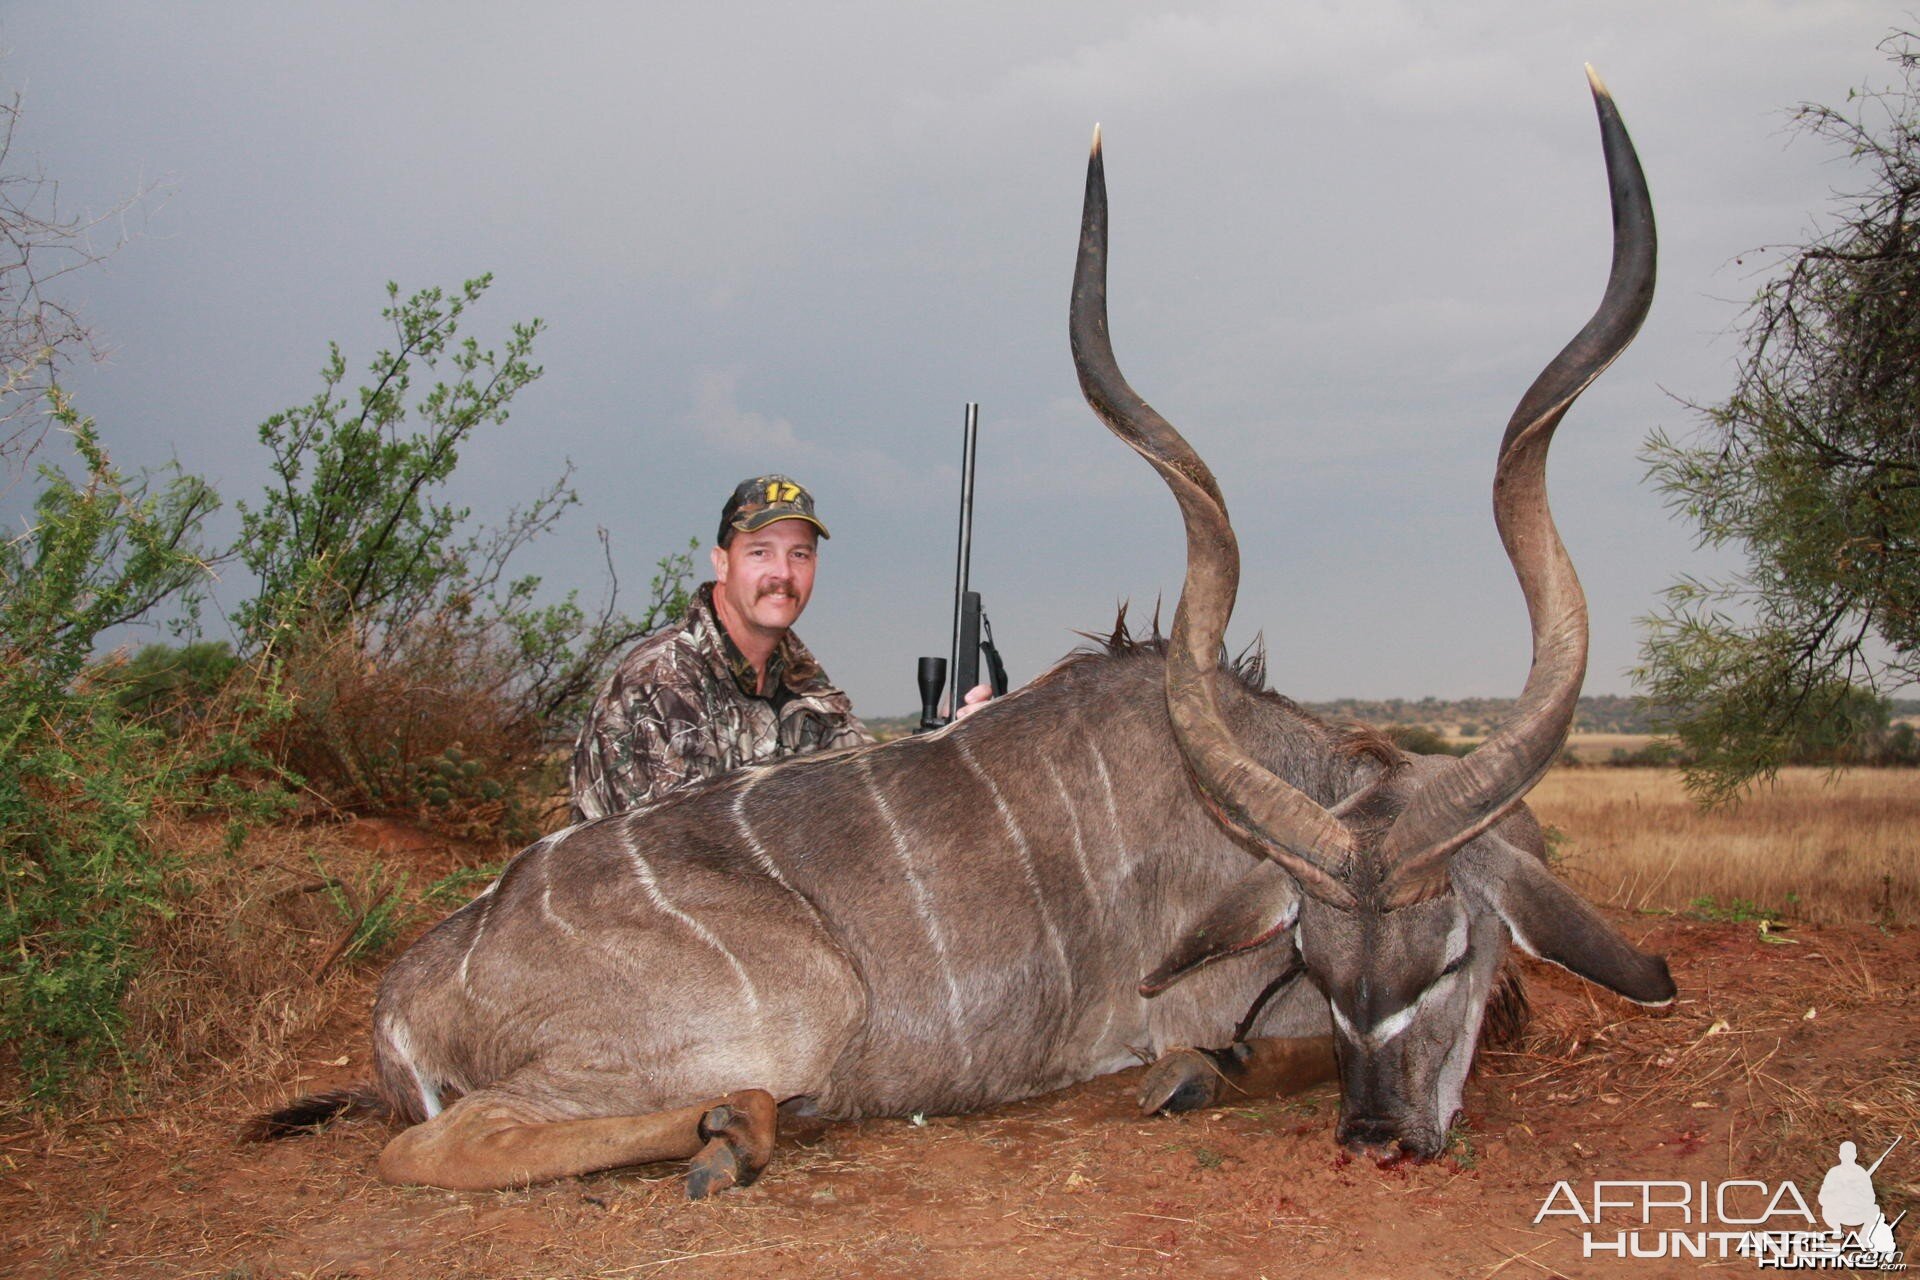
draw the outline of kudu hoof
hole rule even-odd
[[[1189,1048],[1171,1050],[1155,1062],[1146,1075],[1140,1095],[1140,1107],[1144,1114],[1173,1114],[1201,1109],[1216,1104],[1223,1090],[1222,1065],[1207,1051]]]
[[[687,1179],[687,1198],[698,1200],[731,1187],[752,1185],[770,1159],[774,1142],[777,1112],[772,1096],[759,1089],[731,1095],[708,1111],[699,1122],[698,1133],[708,1143],[691,1161]]]
[[[751,1183],[751,1175],[743,1179],[738,1154],[723,1138],[715,1138],[691,1160],[686,1183],[687,1199],[699,1200],[731,1187]]]

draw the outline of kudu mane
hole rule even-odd
[[[1292,699],[1270,688],[1267,682],[1267,656],[1263,634],[1258,634],[1235,656],[1222,655],[1220,669],[1236,678],[1247,692],[1285,712],[1290,717],[1320,725],[1335,735],[1330,748],[1344,755],[1368,758],[1389,769],[1404,762],[1406,754],[1379,728],[1357,721],[1330,721],[1316,715]],[[1126,602],[1120,604],[1110,633],[1076,632],[1090,643],[1067,655],[1049,671],[1036,679],[1036,684],[1072,663],[1103,658],[1121,658],[1148,652],[1164,661],[1169,642],[1161,627],[1161,610],[1156,606],[1148,632],[1137,636],[1131,632]]]

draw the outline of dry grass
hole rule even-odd
[[[108,1087],[109,1078],[72,1100],[63,1115],[35,1116],[9,1066],[0,1068],[0,1130],[20,1128],[44,1138],[101,1123],[123,1111],[148,1112],[215,1101],[228,1106],[237,1092],[303,1089],[319,1067],[345,1065],[311,1060],[310,1045],[363,1020],[373,983],[399,940],[457,904],[457,900],[423,901],[426,890],[450,871],[500,860],[505,850],[446,839],[397,824],[371,821],[276,826],[254,830],[235,853],[223,850],[224,828],[213,822],[168,822],[155,827],[154,839],[181,857],[181,880],[165,915],[154,920],[142,942],[148,961],[127,992],[128,1029],[120,1050],[133,1068],[138,1092],[122,1097]]]
[[[345,844],[335,827],[271,828],[258,832],[230,859],[205,846],[213,833],[184,829],[176,833],[177,846],[193,849],[185,863],[190,891],[181,895],[174,915],[153,929],[151,961],[128,994],[133,1043],[139,1048],[148,1090],[164,1091],[218,1063],[223,1086],[275,1080],[288,1071],[295,1048],[359,995],[362,984],[338,962],[323,963],[338,936],[353,925],[354,893],[365,881],[360,852]],[[337,877],[343,904],[326,893],[328,877]]]
[[[541,832],[540,800],[553,781],[543,724],[515,687],[512,651],[497,634],[432,619],[391,638],[378,656],[367,652],[365,638],[349,634],[312,639],[283,653],[283,677],[295,712],[273,737],[274,756],[306,781],[306,795],[323,807],[361,813],[407,813],[416,821],[466,840],[510,833],[515,843],[528,843]]]
[[[1789,769],[1734,809],[1702,813],[1684,791],[1677,770],[1637,769],[1556,769],[1531,794],[1529,801],[1542,820],[1565,834],[1558,850],[1569,878],[1592,899],[1633,909],[1684,909],[1701,897],[1712,897],[1723,909],[1740,900],[1793,918],[1824,922],[1920,923],[1920,771],[1859,769],[1837,776],[1818,768]]]

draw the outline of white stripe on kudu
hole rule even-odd
[[[556,925],[569,937],[577,937],[579,932],[571,923],[560,915],[553,907],[552,858],[544,858],[541,862],[543,881],[540,903],[543,917]]]
[[[746,844],[756,866],[763,871],[783,889],[800,901],[817,923],[825,928],[826,922],[813,902],[787,879],[753,829],[745,812],[747,798],[759,780],[758,772],[749,771],[735,793],[731,807],[731,813],[735,827]]]
[[[1065,982],[1064,1007],[1070,1011],[1074,1005],[1075,987],[1072,966],[1040,885],[1027,840],[996,785],[980,767],[961,736],[950,740],[966,766],[986,787],[1019,857],[1023,873],[1037,906],[1049,941],[1057,957]]]
[[[627,830],[622,828],[621,840],[637,876],[653,905],[662,912],[683,924],[707,945],[722,956],[734,973],[756,1015],[761,1007],[758,993],[746,970],[737,957],[702,923],[674,906],[665,896],[656,877]]]
[[[1086,745],[1091,755],[1101,783],[1103,797],[1111,826],[1115,849],[1121,853],[1126,865],[1130,870],[1132,859],[1128,853],[1126,835],[1119,816],[1112,780],[1104,758],[1091,737],[1083,735],[1082,740]]]
[[[462,955],[458,971],[459,980],[462,990],[471,997],[478,998],[471,985],[469,975],[469,963],[486,932],[486,927],[496,900],[490,893],[482,896],[484,904],[481,908],[481,916],[470,942]]]
[[[934,908],[931,895],[918,873],[910,846],[883,791],[874,782],[869,761],[863,758],[858,763],[866,788],[887,828],[913,898],[914,907],[933,945],[936,959],[945,985],[949,1018],[956,1046],[960,1049],[967,1067],[971,1069],[972,1061],[958,988],[943,927]]]
[[[1105,895],[1096,881],[1088,864],[1079,820],[1070,794],[1051,759],[1044,759],[1044,764],[1060,796],[1070,825],[1072,842],[1076,862],[1096,915],[1104,919],[1108,906]]]

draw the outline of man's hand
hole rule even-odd
[[[983,683],[975,686],[964,695],[962,704],[955,716],[955,720],[962,719],[977,710],[993,697],[989,684]]]

